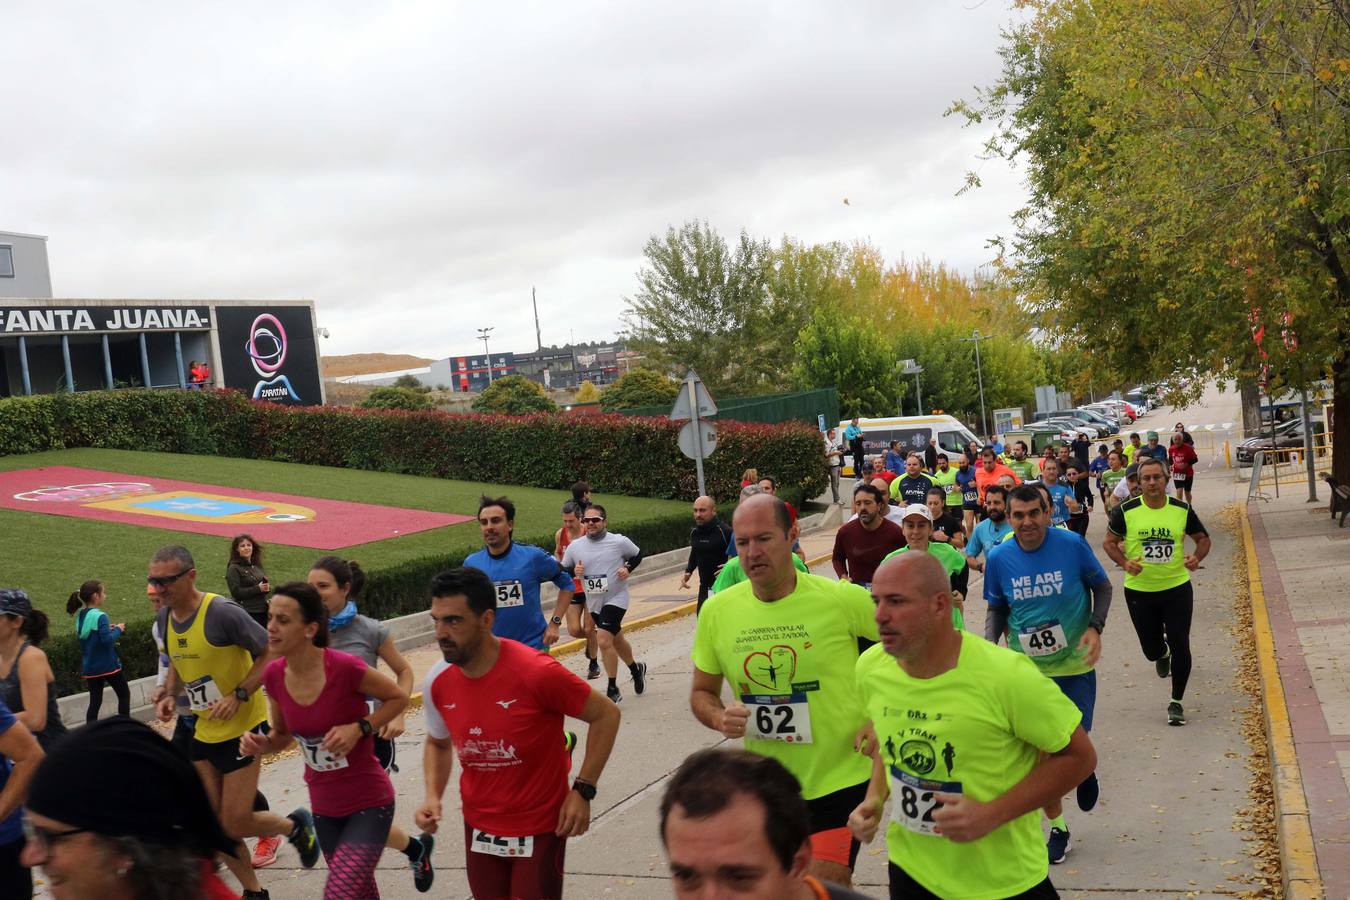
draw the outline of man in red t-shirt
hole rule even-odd
[[[871,484],[860,484],[854,489],[853,504],[857,517],[842,525],[836,534],[832,563],[837,576],[842,580],[849,580],[864,587],[869,586],[874,572],[887,555],[906,545],[903,529],[897,524],[886,518],[888,502],[881,490]]]
[[[444,660],[431,669],[424,686],[423,701],[427,740],[424,753],[425,799],[414,815],[417,825],[434,834],[442,817],[442,797],[452,771],[452,746],[461,766],[460,789],[464,817],[467,876],[474,897],[561,897],[566,838],[587,832],[597,782],[613,747],[620,720],[619,708],[549,656],[517,642],[492,635],[497,590],[485,573],[467,566],[441,573],[432,582],[431,613]],[[559,736],[566,715],[589,724],[581,769],[569,788],[570,756]]]

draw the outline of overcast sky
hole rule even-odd
[[[1013,15],[1003,0],[648,4],[568,2],[547,3],[286,3],[179,4],[29,3],[7,7],[1,37],[0,229],[47,234],[55,294],[67,298],[310,298],[317,302],[319,323],[331,331],[324,353],[407,352],[435,358],[479,350],[474,329],[494,325],[493,350],[534,349],[530,289],[537,286],[544,344],[615,336],[648,236],[692,218],[705,218],[725,235],[873,242],[891,259],[925,257],[969,271],[988,260],[987,238],[1008,231],[1008,215],[1022,200],[1019,177],[1000,163],[976,159],[984,134],[940,113],[997,75],[999,30]],[[986,187],[955,197],[969,168],[979,168]]]

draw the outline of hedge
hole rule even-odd
[[[677,450],[678,424],[663,419],[610,415],[455,415],[432,411],[363,410],[326,407],[297,408],[252,401],[237,392],[125,390],[0,399],[0,455],[89,447],[262,459],[565,490],[576,479],[588,480],[597,492],[671,499],[693,497],[697,491],[694,465]],[[706,485],[714,496],[726,501],[737,496],[742,470],[753,467],[783,483],[783,496],[796,502],[819,495],[827,485],[820,434],[801,424],[772,425],[720,422],[716,454],[705,461]],[[463,561],[448,553],[369,571],[362,612],[383,619],[425,610],[425,588],[433,574]],[[73,633],[56,622],[45,645],[61,694],[81,692],[79,644]],[[624,532],[649,554],[686,547],[690,522],[685,514],[636,523]],[[147,623],[137,623],[120,641],[119,650],[129,679],[153,674],[156,661]],[[551,546],[552,533],[517,535],[520,542]]]

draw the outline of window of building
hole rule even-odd
[[[15,277],[14,273],[12,251],[12,247],[8,245],[0,245],[0,277],[11,278]]]

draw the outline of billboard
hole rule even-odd
[[[215,310],[223,372],[219,380],[224,386],[238,390],[255,399],[294,405],[320,405],[322,399],[312,306],[304,305],[269,306],[217,306]]]

